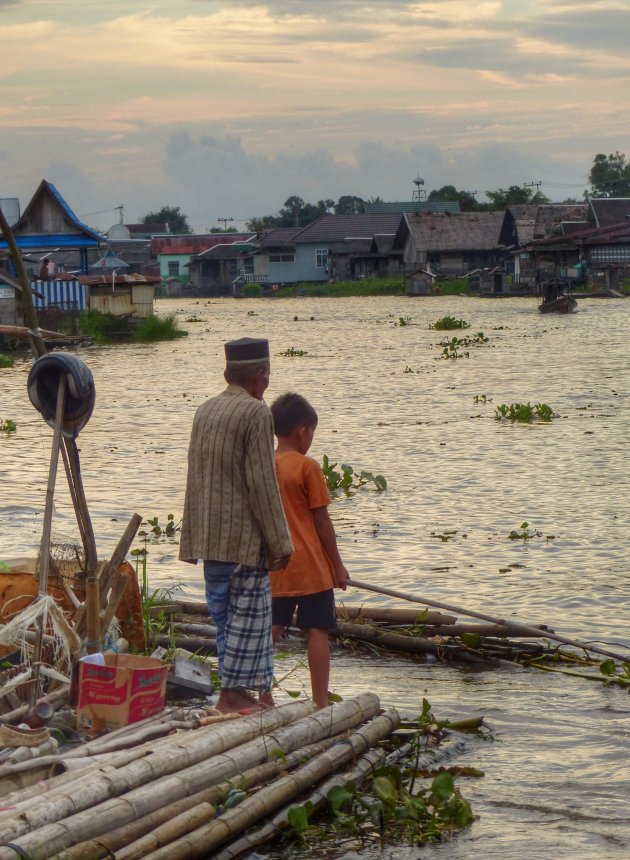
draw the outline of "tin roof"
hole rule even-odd
[[[406,213],[404,217],[418,246],[426,251],[444,251],[491,250],[500,247],[499,238],[504,216],[504,211],[452,213],[444,212]]]

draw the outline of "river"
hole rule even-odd
[[[165,522],[169,513],[181,517],[189,433],[195,407],[222,387],[223,341],[242,336],[269,336],[273,367],[267,401],[289,389],[304,394],[320,413],[311,455],[384,475],[389,485],[383,494],[367,486],[330,505],[341,553],[353,578],[532,624],[546,623],[565,636],[607,644],[614,649],[629,649],[628,409],[630,300],[585,299],[571,316],[539,315],[534,299],[400,298],[159,300],[158,313],[176,313],[189,337],[161,344],[90,347],[79,352],[94,373],[98,399],[94,414],[78,439],[85,487],[101,558],[111,552],[133,511]],[[374,855],[403,858],[547,860],[619,860],[630,856],[630,700],[627,691],[562,675],[518,668],[480,671],[378,656],[333,655],[331,689],[346,697],[367,689],[379,692],[383,706],[396,706],[405,717],[418,716],[425,696],[439,719],[484,715],[494,740],[467,739],[455,763],[483,769],[485,777],[458,781],[478,818],[469,830],[442,846]],[[16,421],[15,434],[0,434],[0,559],[36,553],[40,538],[52,432],[29,402],[25,389],[30,360],[24,356],[13,369],[0,369],[0,419]],[[164,540],[148,546],[151,587],[182,587],[187,598],[202,598],[201,572],[177,561],[177,544]],[[495,406],[526,401],[549,404],[556,415],[552,423],[512,424],[494,420]],[[60,540],[77,533],[62,469],[57,484],[53,532]],[[441,358],[440,338],[472,336],[481,331],[489,341],[458,350],[461,358]],[[470,322],[469,330],[444,333],[428,327],[446,314]],[[350,589],[342,598],[349,604],[391,604],[387,598]],[[286,686],[302,688],[309,683],[304,669],[298,666]],[[527,521],[530,540],[508,538]]]

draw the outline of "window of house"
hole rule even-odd
[[[316,268],[326,268],[328,263],[328,249],[316,249]]]
[[[169,277],[178,277],[180,272],[180,265],[179,261],[174,261],[170,260],[172,261],[168,261],[168,273]]]
[[[269,263],[294,263],[294,254],[273,254],[269,256]]]

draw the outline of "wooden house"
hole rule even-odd
[[[495,266],[501,259],[505,251],[500,243],[500,234],[504,212],[469,212],[452,214],[448,212],[423,212],[419,213],[404,213],[399,238],[404,241],[404,264],[407,271],[422,268],[447,276],[462,276],[475,269]]]
[[[133,274],[104,274],[98,275],[81,276],[79,280],[89,291],[89,308],[104,314],[112,314],[118,316],[131,316],[137,321],[154,315],[154,301],[156,288],[161,279],[157,276]]]
[[[205,283],[208,273],[203,265],[207,258],[202,255],[219,245],[233,246],[237,243],[249,243],[257,238],[254,232],[241,233],[231,232],[221,233],[189,234],[155,237],[151,243],[153,253],[159,262],[160,274],[163,283],[167,283],[170,279],[176,279],[183,285],[188,285],[197,292],[204,292],[204,287],[209,286]]]
[[[80,222],[63,197],[52,183],[42,180],[32,199],[17,222],[13,225],[12,230],[16,243],[21,252],[45,256],[54,261],[56,254],[61,255],[71,250],[78,254],[80,272],[87,274],[88,270],[90,252],[97,253],[99,248],[105,241],[102,235]],[[0,237],[0,251],[7,248],[6,237]]]
[[[403,272],[403,250],[395,241],[402,218],[401,213],[324,215],[295,233],[292,239],[294,250],[294,263],[292,277],[294,283],[353,279],[395,275]]]

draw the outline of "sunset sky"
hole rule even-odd
[[[553,200],[582,196],[595,153],[630,152],[630,0],[434,0],[430,2],[363,2],[359,0],[278,0],[262,3],[245,0],[0,0],[0,197],[19,197],[23,210],[43,177],[55,184],[79,217],[89,225],[104,230],[119,218],[115,207],[122,204],[126,223],[164,206],[178,206],[200,233],[231,216],[237,228],[251,217],[275,212],[294,193],[309,202],[350,194],[394,200],[410,200],[415,175],[423,176],[427,192],[449,183],[484,200],[484,191],[541,181],[540,190]]]

